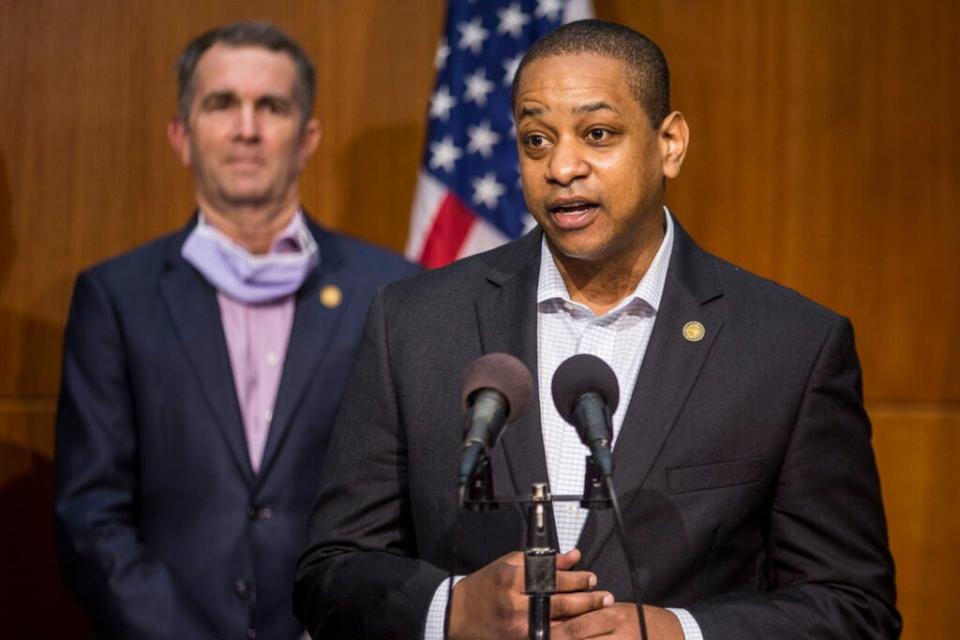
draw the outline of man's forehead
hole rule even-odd
[[[194,80],[199,88],[206,90],[220,90],[236,85],[251,89],[258,87],[276,93],[277,91],[292,92],[296,81],[296,66],[291,56],[284,52],[272,51],[264,47],[253,45],[245,45],[235,46],[217,43],[204,52],[199,59],[194,74]]]
[[[524,68],[517,88],[516,103],[519,112],[549,110],[550,103],[559,99],[568,104],[569,109],[581,112],[597,110],[599,106],[618,111],[616,104],[631,97],[625,65],[617,59],[594,53],[554,54],[533,60]]]

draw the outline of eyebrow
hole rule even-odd
[[[211,100],[218,100],[226,98],[236,98],[236,94],[232,91],[228,90],[215,90],[201,96],[201,102],[204,103]]]
[[[571,111],[576,114],[590,113],[602,110],[608,110],[614,113],[619,113],[619,111],[609,104],[602,101],[577,106]]]
[[[546,110],[541,107],[525,107],[520,110],[517,118],[517,122],[527,117],[536,117],[542,115]]]
[[[255,103],[259,105],[270,103],[286,106],[294,105],[295,99],[281,94],[267,93],[256,98]],[[235,100],[240,98],[233,90],[227,89],[223,90],[216,90],[202,96],[201,99],[201,105],[206,104],[212,101],[226,100]]]

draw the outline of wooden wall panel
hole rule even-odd
[[[869,406],[874,426],[874,444],[881,477],[892,552],[896,563],[899,606],[905,620],[904,639],[947,640],[955,637],[960,624],[960,608],[955,606],[960,555],[960,467],[957,454],[960,450],[960,409],[906,408],[883,404]]]
[[[899,578],[901,605],[908,623],[905,638],[946,638],[957,625],[953,568],[960,565],[956,497],[960,425],[960,236],[960,3],[943,0],[781,0],[595,0],[597,13],[647,32],[663,46],[673,70],[673,102],[691,122],[693,141],[682,175],[670,188],[670,205],[705,247],[851,316],[857,331]],[[432,56],[443,19],[442,0],[387,2],[380,0],[84,0],[12,0],[0,3],[0,227],[0,510],[24,515],[0,524],[0,547],[18,549],[35,564],[0,555],[7,582],[58,593],[49,537],[53,411],[59,374],[60,343],[72,281],[79,269],[182,225],[192,206],[192,184],[168,147],[163,127],[175,108],[173,60],[186,40],[214,24],[242,18],[268,18],[293,34],[316,61],[319,79],[316,113],[324,127],[324,141],[302,178],[303,201],[325,224],[401,250],[424,133],[424,116],[433,79]],[[27,611],[15,594],[0,593],[0,610]],[[65,615],[61,629],[75,629],[82,617]]]
[[[292,33],[316,61],[320,81],[316,111],[327,132],[316,159],[308,166],[303,179],[304,202],[325,223],[398,250],[403,248],[432,75],[432,54],[443,17],[437,3],[329,2],[276,2],[231,1],[130,3],[123,0],[93,0],[82,3],[39,0],[0,4],[0,67],[0,121],[8,124],[0,139],[0,226],[4,258],[0,265],[0,282],[8,283],[0,293],[0,349],[17,365],[0,368],[0,395],[50,396],[57,392],[59,341],[73,277],[81,268],[184,224],[192,208],[192,185],[168,146],[164,126],[177,107],[172,66],[178,52],[191,37],[216,24],[242,18],[269,18]]]
[[[673,72],[673,103],[691,122],[692,144],[681,177],[671,186],[670,203],[705,246],[752,270],[782,282],[851,317],[858,331],[870,398],[886,401],[960,402],[960,324],[960,253],[955,247],[960,234],[960,117],[960,3],[929,1],[911,5],[895,2],[788,0],[784,2],[671,0],[660,2],[598,2],[599,9],[648,34],[663,45]]]

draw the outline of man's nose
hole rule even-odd
[[[581,146],[574,140],[565,139],[561,138],[551,152],[547,167],[547,179],[561,185],[567,185],[579,178],[585,177],[590,172],[590,164],[583,158]]]
[[[259,135],[259,124],[255,105],[251,104],[244,104],[239,108],[237,127],[237,136],[246,140],[258,139]]]

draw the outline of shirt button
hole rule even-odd
[[[571,503],[566,506],[566,511],[570,514],[575,514],[577,510],[575,505]]]
[[[245,580],[237,578],[234,585],[235,591],[239,597],[243,599],[247,599],[250,595],[250,588],[248,582]]]
[[[266,364],[270,367],[274,367],[279,363],[279,359],[276,353],[271,351],[266,354],[265,359]]]
[[[264,420],[268,423],[272,420],[273,414],[272,410],[268,409],[264,411]]]

